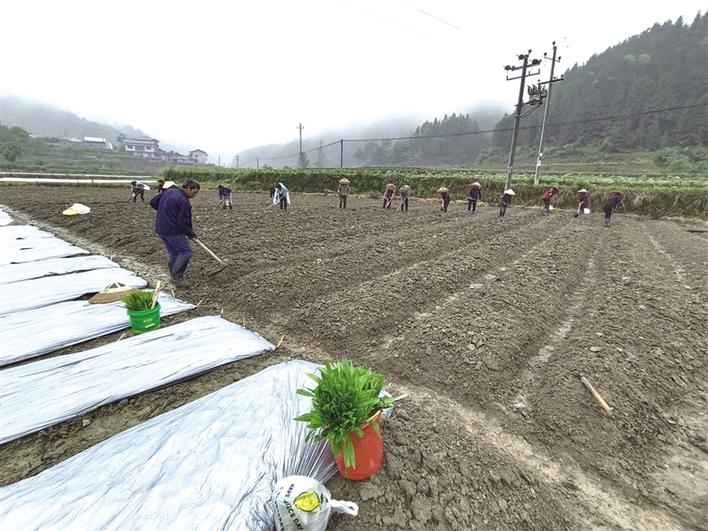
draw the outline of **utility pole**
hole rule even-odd
[[[299,162],[303,161],[302,160],[303,153],[302,152],[302,131],[304,127],[300,122],[297,127],[298,130],[299,128]]]
[[[220,153],[218,156],[218,164],[216,164],[220,167],[221,166],[220,159]]]
[[[343,163],[344,145],[344,140],[342,139],[340,139],[340,168],[343,168]]]
[[[257,166],[257,170],[259,170],[259,159],[257,156],[256,160]]]
[[[518,60],[523,62],[521,66],[514,66],[506,65],[504,68],[507,72],[521,70],[521,76],[510,78],[506,75],[506,80],[521,79],[520,84],[519,93],[514,120],[514,125],[512,135],[511,147],[509,157],[505,189],[511,188],[512,184],[513,165],[517,140],[518,129],[521,116],[521,111],[524,104],[523,99],[524,93],[524,85],[527,75],[535,75],[539,73],[526,74],[529,66],[533,67],[538,65],[542,62],[538,59],[534,59],[529,62],[529,56],[532,50],[528,50],[528,53],[518,55]]]
[[[539,183],[539,177],[543,154],[544,134],[547,117],[549,112],[552,88],[553,83],[564,80],[562,75],[559,79],[554,79],[554,69],[556,62],[560,62],[561,57],[560,56],[556,59],[557,48],[555,40],[553,42],[553,55],[551,61],[551,67],[549,80],[544,83],[539,83],[539,85],[547,84],[548,86],[543,119],[541,128],[539,144],[534,179],[534,184],[536,187]],[[544,52],[544,58],[547,59],[546,54]]]
[[[237,153],[236,158],[236,168],[239,168],[239,156]]]

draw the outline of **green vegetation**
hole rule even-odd
[[[355,467],[356,463],[351,434],[363,436],[362,426],[369,422],[378,431],[378,424],[373,421],[377,413],[393,404],[393,398],[378,398],[384,386],[384,376],[364,368],[354,366],[350,361],[342,361],[335,364],[328,362],[320,370],[319,376],[315,374],[307,374],[318,386],[314,389],[298,389],[297,394],[312,398],[311,410],[307,413],[296,417],[297,421],[307,422],[309,430],[307,440],[328,441],[335,457],[343,449],[345,467]]]
[[[122,300],[125,306],[128,311],[144,311],[152,309],[152,303],[153,291],[136,291],[138,292],[133,292],[125,296]]]

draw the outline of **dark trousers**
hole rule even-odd
[[[500,210],[499,215],[500,217],[504,217],[507,209],[507,205],[503,203],[500,206]]]
[[[346,209],[347,201],[347,196],[345,195],[340,195],[339,198],[339,208]]]
[[[281,197],[279,201],[279,205],[281,210],[287,210],[287,198],[285,197]]]
[[[443,212],[447,212],[448,207],[450,200],[443,200],[442,204],[442,208]]]
[[[407,212],[408,210],[409,202],[409,198],[407,197],[405,197],[401,199],[401,211],[403,211]]]
[[[549,199],[542,199],[542,200],[544,207],[544,215],[548,215],[550,212],[550,204],[551,200]]]
[[[605,217],[604,224],[609,226],[611,218],[613,210],[613,207],[609,206],[604,206],[603,209],[605,213]]]
[[[138,196],[139,195],[141,199],[142,202],[144,202],[144,195],[145,191],[144,190],[140,190],[133,193],[133,202],[135,203]]]
[[[192,250],[187,237],[181,234],[179,235],[160,235],[169,256],[168,263],[168,267],[173,280],[181,280],[186,270],[188,263],[192,256]]]
[[[476,211],[477,201],[476,199],[468,199],[468,211],[474,212]]]
[[[392,200],[392,196],[391,198],[386,198],[385,196],[383,204],[383,208],[390,208]]]

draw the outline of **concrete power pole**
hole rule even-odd
[[[239,168],[239,155],[236,155],[236,168]]]
[[[529,56],[532,50],[528,50],[528,53],[518,55],[518,59],[523,62],[521,66],[514,66],[506,65],[504,68],[507,72],[521,70],[521,76],[509,78],[507,74],[506,80],[520,79],[520,86],[514,121],[511,145],[509,157],[505,189],[511,188],[512,184],[513,165],[517,140],[519,123],[521,116],[521,111],[523,106],[524,86],[527,75],[534,75],[539,73],[527,74],[527,70],[529,66],[536,66],[542,62],[538,59],[534,59],[529,62]]]
[[[298,165],[300,166],[302,163],[303,158],[302,143],[302,131],[304,127],[300,122],[297,127],[298,130],[299,128],[299,156]]]
[[[556,42],[553,40],[553,55],[551,61],[551,68],[549,80],[544,83],[539,83],[539,85],[548,84],[548,90],[545,103],[544,115],[541,128],[539,144],[534,179],[534,184],[536,187],[539,183],[540,168],[543,156],[544,134],[546,122],[548,115],[550,106],[552,87],[553,83],[564,80],[562,75],[559,79],[554,79],[554,69],[556,62],[560,61],[561,57],[556,58],[557,49]],[[543,58],[547,58],[545,52]]]

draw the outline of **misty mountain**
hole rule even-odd
[[[565,80],[554,84],[544,143],[550,146],[597,145],[607,152],[705,144],[708,140],[708,106],[607,120],[602,118],[682,106],[706,104],[708,100],[707,66],[708,62],[708,14],[698,14],[689,26],[681,19],[658,24],[591,58],[582,66],[575,65],[564,73]],[[522,148],[538,146],[539,127],[519,131],[518,145]],[[509,150],[511,132],[500,132],[494,134],[493,144],[499,150]],[[541,124],[543,114],[543,106],[521,121],[521,128]],[[498,129],[513,128],[513,116],[509,115],[497,124]],[[553,127],[552,123],[577,122]]]
[[[449,163],[451,157],[469,162],[474,160],[489,141],[489,136],[469,136],[459,138],[447,147],[442,146],[440,139],[382,141],[377,139],[434,135],[474,130],[491,130],[504,114],[502,108],[496,105],[481,104],[464,113],[447,115],[420,123],[419,119],[411,117],[396,117],[368,124],[351,125],[310,137],[303,136],[303,150],[306,154],[307,164],[312,167],[338,167],[340,163],[340,139],[345,139],[343,156],[344,166],[375,165],[403,165]],[[296,139],[289,143],[258,146],[239,153],[239,166],[255,166],[257,157],[261,166],[267,165],[273,167],[298,166],[299,141]]]
[[[2,125],[19,127],[32,134],[45,137],[66,138],[81,138],[85,136],[103,137],[115,144],[120,133],[130,136],[142,136],[146,134],[130,125],[111,125],[90,121],[80,117],[73,113],[56,108],[49,105],[17,97],[2,97]]]

